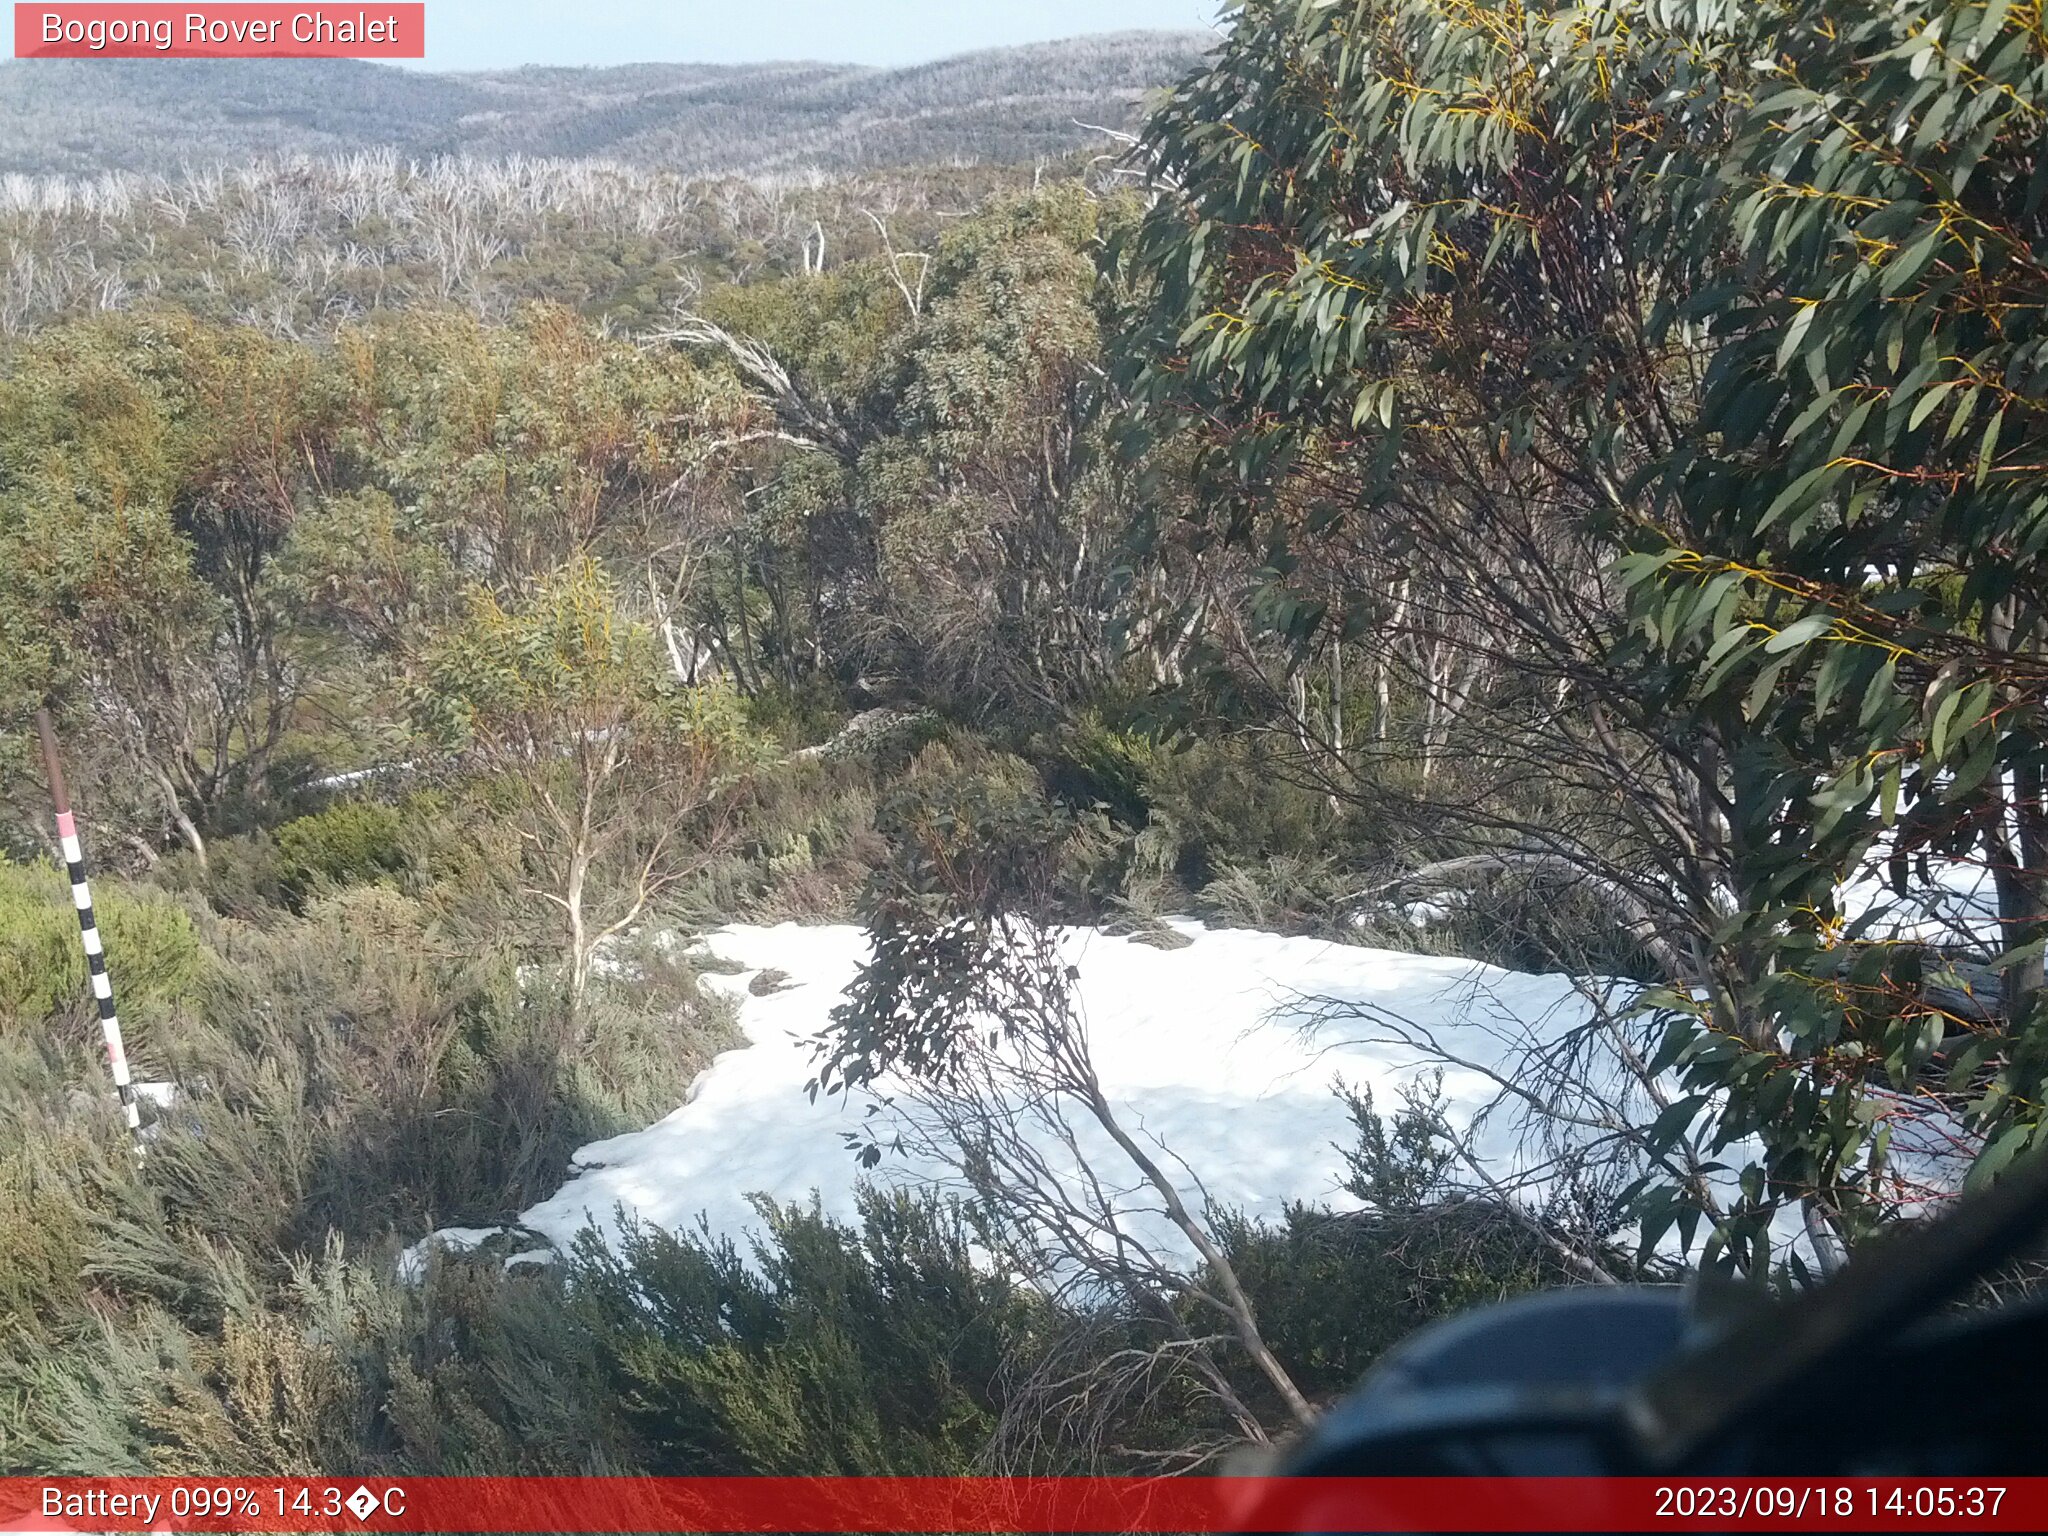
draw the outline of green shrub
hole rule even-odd
[[[1613,908],[1584,888],[1584,882],[1508,875],[1497,877],[1461,894],[1455,900],[1439,902],[1444,915],[1431,925],[1430,941],[1453,952],[1512,969],[1628,977],[1650,983],[1663,977],[1658,964],[1617,920]]]
[[[406,867],[405,820],[399,809],[371,800],[347,800],[320,812],[284,823],[276,832],[280,875],[284,888],[296,904],[321,888],[371,883],[392,879]]]
[[[1081,806],[1101,804],[1122,824],[1136,829],[1144,826],[1152,815],[1161,753],[1155,742],[1141,733],[1112,727],[1095,711],[1087,711],[1062,733],[1052,748],[1048,778],[1052,792]]]
[[[91,995],[75,909],[63,874],[50,864],[18,865],[0,862],[0,1029],[40,1024],[68,1005],[83,1004]],[[93,882],[95,914],[124,1018],[150,1025],[193,995],[207,971],[204,948],[188,914],[163,894],[104,875]]]
[[[221,1142],[250,1132],[211,1116],[183,1145],[208,1159],[134,1164],[120,1148],[37,1116],[0,1148],[0,1463],[20,1472],[172,1474],[946,1474],[980,1469],[993,1453],[1036,1471],[1131,1470],[1134,1458],[1225,1440],[1234,1432],[1207,1386],[1159,1356],[1136,1393],[1116,1364],[1157,1350],[1158,1303],[1128,1297],[1072,1306],[1015,1283],[976,1258],[988,1239],[968,1210],[928,1198],[869,1193],[850,1226],[803,1207],[761,1206],[767,1237],[749,1252],[702,1234],[630,1227],[616,1249],[587,1233],[559,1263],[506,1271],[490,1256],[438,1256],[416,1286],[394,1281],[388,1247],[351,1245],[291,1207],[293,1182]],[[1385,1122],[1361,1099],[1350,1190],[1366,1207],[1353,1215],[1297,1208],[1279,1223],[1225,1222],[1221,1235],[1270,1343],[1315,1399],[1334,1397],[1412,1327],[1470,1303],[1572,1278],[1525,1219],[1454,1194],[1425,1095]],[[1282,1422],[1254,1370],[1233,1355],[1223,1360],[1238,1396]],[[237,1204],[269,1205],[286,1252],[267,1247]],[[302,1198],[334,1215],[329,1192],[307,1183]]]
[[[976,921],[1016,901],[1035,910],[1077,906],[1060,872],[1075,835],[1076,817],[1046,796],[1037,771],[1018,757],[958,741],[928,745],[915,757],[900,787],[883,802],[876,823],[887,849],[887,858],[877,865],[862,899],[865,921],[881,943],[890,935],[922,930],[937,912],[960,912]]]
[[[64,1127],[38,1115],[33,1133],[20,1103],[11,1144],[0,1149],[0,1232],[7,1238],[0,1246],[0,1359],[6,1359],[11,1346],[48,1345],[82,1306],[86,1285],[84,1274],[91,1236],[88,1211],[73,1188],[77,1171],[95,1161],[98,1152],[91,1136],[80,1127]]]
[[[1585,1283],[1586,1278],[1546,1236],[1545,1227],[1585,1213],[1561,1198],[1553,1212],[1525,1212],[1462,1188],[1438,1074],[1413,1084],[1391,1115],[1377,1111],[1370,1093],[1345,1092],[1357,1139],[1346,1151],[1346,1191],[1362,1208],[1348,1212],[1294,1205],[1279,1222],[1227,1221],[1223,1244],[1256,1308],[1263,1334],[1307,1395],[1327,1399],[1349,1389],[1392,1345],[1426,1323],[1531,1290]],[[1618,1202],[1607,1200],[1600,1208],[1608,1223],[1589,1233],[1569,1227],[1570,1247],[1599,1256],[1618,1279],[1633,1276],[1625,1255],[1611,1244]],[[1246,1391],[1257,1392],[1261,1384],[1246,1374]]]
[[[1328,901],[1345,882],[1339,868],[1375,858],[1371,829],[1356,818],[1335,818],[1320,795],[1289,780],[1264,745],[1242,737],[1189,735],[1163,742],[1145,725],[1139,707],[1108,702],[1032,748],[1051,794],[1075,810],[1083,825],[1080,839],[1067,858],[1063,880],[1089,910],[1202,911],[1226,922],[1285,928],[1328,928]]]
[[[797,747],[829,740],[847,718],[843,696],[827,680],[813,676],[795,684],[773,679],[744,703],[747,728],[758,736],[779,741],[786,747]]]
[[[960,1210],[934,1201],[869,1194],[856,1228],[826,1220],[815,1209],[760,1207],[771,1234],[747,1259],[728,1242],[631,1227],[618,1254],[589,1239],[579,1246],[573,1286],[604,1327],[634,1422],[649,1445],[652,1472],[783,1475],[964,1473],[975,1468],[1000,1416],[1006,1373],[1050,1316],[1046,1302],[973,1263],[973,1229]]]
[[[730,913],[756,922],[846,920],[852,916],[861,884],[886,850],[876,831],[879,766],[865,760],[818,757],[788,763],[759,775],[748,790],[744,813],[748,834],[745,851],[752,888],[733,905],[709,916],[713,922]]]
[[[1257,860],[1220,862],[1215,877],[1201,889],[1198,906],[1204,916],[1223,925],[1274,930],[1328,929],[1337,914],[1338,904],[1350,883],[1342,869],[1331,858],[1280,854]]]
[[[386,887],[360,886],[314,900],[303,914],[263,928],[224,922],[215,940],[225,963],[200,1012],[176,1040],[176,1073],[188,1085],[150,1160],[173,1219],[210,1223],[247,1251],[316,1250],[330,1229],[356,1243],[421,1235],[433,1225],[499,1223],[558,1187],[571,1153],[582,1143],[644,1126],[679,1105],[691,1077],[732,1041],[730,1005],[701,995],[682,961],[645,997],[630,987],[602,987],[573,1019],[548,975],[530,971],[522,983],[511,951],[465,951],[438,934],[424,905]]]
[[[1269,745],[1231,737],[1203,738],[1178,744],[1178,749],[1158,755],[1150,792],[1154,804],[1167,810],[1180,828],[1185,849],[1179,870],[1191,889],[1200,889],[1225,862],[1242,864],[1278,856],[1304,860],[1334,854],[1341,847],[1347,859],[1368,859],[1373,855],[1371,826],[1355,817],[1334,818],[1322,796],[1292,781]]]
[[[249,921],[265,921],[286,900],[277,846],[270,834],[259,830],[230,837],[215,837],[208,842],[208,859],[203,866],[190,850],[180,850],[164,857],[150,875],[153,883],[175,892],[189,892],[201,898],[216,913]]]

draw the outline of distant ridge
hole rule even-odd
[[[0,64],[0,172],[170,171],[237,163],[257,156],[392,147],[412,156],[457,153],[605,158],[690,172],[832,171],[950,161],[1027,162],[1101,141],[1075,123],[1132,126],[1148,92],[1173,83],[1215,42],[1206,32],[1124,32],[972,53],[921,65],[889,69],[807,62],[744,65],[642,64],[590,69],[539,67],[484,73],[432,74],[357,61],[16,61]]]

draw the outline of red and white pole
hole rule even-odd
[[[91,984],[100,1018],[110,1069],[129,1129],[137,1136],[137,1151],[141,1151],[139,1106],[133,1084],[86,875],[81,844],[69,801],[51,720],[46,708],[37,710],[37,725],[45,766],[55,808],[58,833],[80,928]]]

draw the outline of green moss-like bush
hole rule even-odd
[[[89,997],[88,973],[67,880],[50,864],[20,865],[0,863],[0,1028],[38,1024],[69,1002]],[[95,913],[123,1009],[147,1017],[190,997],[205,972],[204,948],[188,914],[168,897],[103,876],[94,882]]]
[[[285,823],[276,833],[282,879],[286,890],[298,902],[320,887],[373,883],[394,877],[407,865],[404,841],[405,819],[398,809],[375,801],[348,800],[317,813]]]
[[[652,1229],[630,1230],[619,1254],[588,1240],[580,1247],[574,1280],[588,1314],[616,1352],[624,1402],[648,1443],[653,1471],[706,1473],[934,1475],[972,1471],[997,1427],[1010,1371],[1028,1356],[1055,1311],[1043,1298],[973,1262],[974,1227],[960,1211],[924,1198],[866,1196],[858,1226],[830,1222],[814,1209],[761,1207],[771,1234],[748,1261],[728,1243]]]

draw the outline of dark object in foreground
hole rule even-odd
[[[2039,1392],[2048,1374],[2048,1307],[2038,1299],[1971,1314],[1939,1313],[1965,1286],[2010,1259],[2048,1224],[2048,1154],[2018,1164],[1991,1191],[1959,1201],[1955,1211],[1877,1243],[1834,1282],[1718,1326],[1698,1317],[1687,1292],[1673,1286],[1551,1292],[1489,1308],[1425,1331],[1391,1353],[1352,1396],[1330,1413],[1286,1465],[1294,1476],[1630,1476],[1663,1475],[2021,1476],[2048,1474],[2048,1440],[2038,1417]]]

